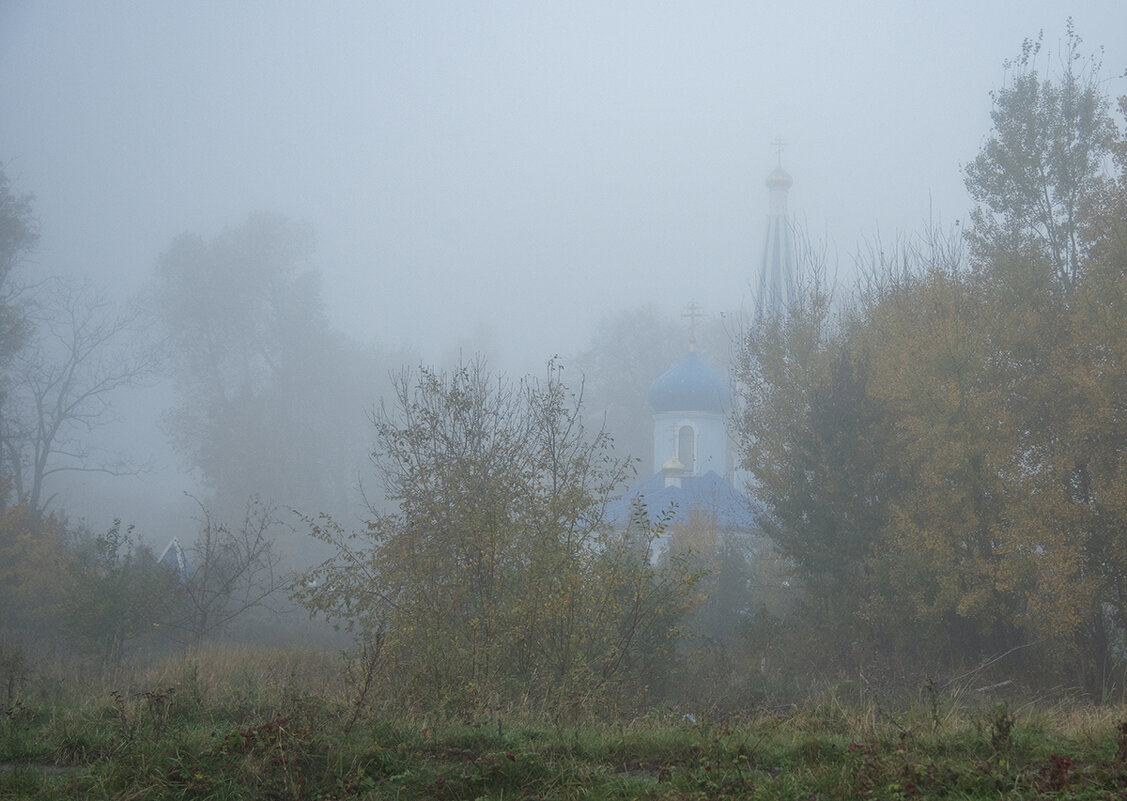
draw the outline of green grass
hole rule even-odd
[[[1127,708],[1060,703],[1054,707],[965,706],[944,698],[941,716],[934,705],[922,704],[891,712],[872,706],[852,706],[830,694],[778,714],[750,708],[742,719],[710,720],[664,711],[625,720],[556,721],[524,711],[488,715],[478,722],[365,711],[347,733],[344,724],[354,712],[339,661],[311,651],[225,651],[168,662],[152,670],[26,694],[27,699],[0,709],[0,798],[179,799],[645,799],[911,799],[1126,798],[1127,786]]]

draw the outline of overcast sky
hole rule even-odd
[[[360,339],[413,347],[437,359],[454,343],[479,345],[522,367],[582,348],[602,314],[648,302],[675,313],[692,296],[713,312],[745,305],[759,259],[767,208],[764,177],[776,165],[772,139],[785,137],[782,164],[794,177],[790,209],[848,265],[860,238],[920,229],[930,215],[949,224],[967,213],[959,166],[974,157],[989,130],[990,90],[1003,82],[1002,62],[1043,29],[1047,48],[1058,49],[1069,13],[1088,46],[1104,45],[1109,94],[1127,93],[1127,81],[1110,78],[1127,68],[1127,2],[702,2],[498,3],[2,2],[0,6],[0,158],[17,190],[34,192],[43,234],[38,269],[91,274],[125,290],[146,280],[159,253],[182,231],[212,236],[258,209],[280,212],[315,226],[324,288],[335,325]]]

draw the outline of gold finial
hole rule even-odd
[[[686,307],[686,311],[682,313],[681,317],[689,320],[689,347],[690,351],[695,351],[695,346],[696,342],[695,335],[696,322],[705,316],[700,305],[694,300],[690,300]]]

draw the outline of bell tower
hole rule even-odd
[[[781,166],[781,152],[786,143],[780,137],[774,141],[777,155],[777,167],[767,176],[766,185],[769,191],[769,204],[766,235],[762,262],[756,288],[756,316],[783,314],[793,300],[795,268],[793,229],[789,219],[787,207],[788,192],[794,181]]]

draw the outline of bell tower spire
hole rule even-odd
[[[763,257],[756,288],[756,316],[777,315],[784,312],[793,299],[795,266],[793,231],[787,212],[787,194],[794,180],[781,166],[781,154],[786,142],[779,136],[772,143],[776,149],[777,167],[767,176],[766,185],[769,191],[769,207]]]

